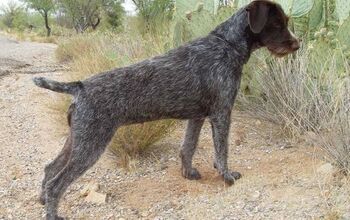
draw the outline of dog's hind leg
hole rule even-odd
[[[41,192],[39,200],[40,200],[41,204],[45,204],[46,191],[45,189],[46,183],[57,175],[65,166],[69,159],[71,153],[72,143],[71,138],[71,134],[67,139],[63,148],[59,154],[52,162],[47,165],[46,165],[44,170],[45,174],[42,184]]]
[[[82,118],[77,122],[72,124],[72,149],[70,159],[62,170],[52,179],[47,182],[46,187],[46,219],[50,220],[63,219],[57,216],[57,210],[59,201],[61,197],[70,184],[83,174],[87,170],[94,165],[103,152],[114,134],[116,126],[112,124],[112,120],[105,118],[103,120],[95,118],[83,118],[87,116],[96,115],[98,114],[90,114],[85,112]]]
[[[44,173],[44,177],[42,182],[42,186],[40,195],[39,200],[41,204],[45,204],[46,191],[45,190],[46,183],[51,179],[55,177],[64,167],[69,159],[71,152],[72,146],[71,131],[69,135],[67,138],[63,148],[59,154],[52,162],[45,166]],[[76,104],[72,103],[69,108],[67,113],[68,113],[67,117],[68,121],[68,125],[71,126],[71,118],[72,114],[75,109],[75,105]]]
[[[198,141],[201,129],[205,119],[204,118],[202,119],[192,119],[188,121],[187,129],[181,151],[180,156],[182,160],[182,174],[185,178],[190,179],[199,179],[202,177],[201,176],[197,169],[192,167],[192,160]]]

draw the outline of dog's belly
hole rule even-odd
[[[128,112],[125,123],[127,124],[132,123],[139,123],[163,119],[185,119],[202,118],[207,117],[209,113],[209,109],[197,103],[185,103],[187,104],[182,103],[177,105],[167,103],[163,103],[163,105],[155,104],[147,108],[146,109],[144,105],[135,107],[133,110]]]

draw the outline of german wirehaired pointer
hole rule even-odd
[[[264,0],[257,0],[240,9],[230,18],[216,28],[206,36],[195,40],[170,51],[163,55],[157,56],[129,66],[115,69],[101,73],[82,81],[65,83],[53,81],[40,77],[33,79],[36,85],[50,90],[73,95],[73,100],[68,112],[68,119],[70,127],[70,134],[62,151],[55,160],[45,167],[45,175],[42,185],[41,203],[46,203],[46,219],[63,219],[56,214],[59,200],[69,185],[80,176],[96,162],[105,149],[118,127],[125,125],[169,118],[182,119],[188,119],[188,125],[181,152],[182,166],[182,175],[189,179],[199,179],[201,176],[197,169],[192,167],[192,159],[197,143],[201,128],[205,118],[209,118],[212,128],[215,151],[215,157],[214,166],[227,184],[232,184],[241,177],[241,173],[229,171],[227,163],[228,151],[228,138],[231,116],[231,111],[239,88],[243,66],[248,60],[252,52],[258,48],[265,47],[273,54],[277,56],[283,56],[299,49],[299,41],[288,29],[288,18],[283,11],[280,5]]]

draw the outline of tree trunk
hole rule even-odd
[[[51,34],[51,28],[49,27],[48,18],[48,12],[46,11],[44,12],[45,26],[47,30],[47,36],[48,38]]]

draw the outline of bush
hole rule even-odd
[[[28,21],[28,15],[24,8],[15,2],[10,2],[6,5],[3,5],[1,9],[0,9],[3,15],[1,16],[1,20],[2,26],[7,26],[5,27],[10,28],[15,29],[19,31],[23,31],[28,24],[27,19]]]
[[[350,69],[347,59],[342,55],[341,50],[329,50],[327,60],[321,64],[312,59],[314,52],[302,47],[297,53],[295,57],[291,56],[282,59],[274,58],[266,58],[260,54],[265,60],[264,65],[255,65],[259,67],[253,74],[253,77],[257,83],[257,91],[254,91],[255,96],[240,96],[240,102],[241,106],[258,116],[272,121],[281,125],[287,133],[295,137],[301,134],[309,132],[315,133],[318,137],[318,144],[326,150],[332,160],[338,165],[341,170],[350,171],[350,97],[349,93],[350,89]]]
[[[124,66],[162,52],[164,51],[164,45],[155,39],[147,41],[136,36],[131,40],[132,35],[115,35],[111,33],[103,34],[96,33],[92,34],[86,34],[78,35],[60,42],[56,54],[59,61],[71,61],[71,66],[74,73],[71,80],[80,80],[102,71],[108,70],[117,66]],[[111,150],[121,156],[124,165],[127,165],[129,157],[133,157],[151,146],[155,142],[166,135],[174,124],[174,120],[163,120],[139,124],[131,125],[119,128],[110,145]],[[67,99],[61,103],[60,111],[66,111]]]

